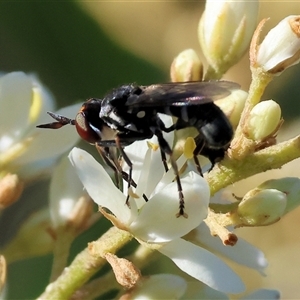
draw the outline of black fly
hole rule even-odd
[[[49,128],[56,129],[68,124],[75,125],[80,136],[85,140],[95,145],[107,164],[116,172],[120,174],[128,183],[128,187],[136,185],[132,179],[132,164],[123,148],[136,141],[151,138],[154,134],[158,139],[162,160],[167,171],[166,154],[169,155],[171,164],[174,171],[179,193],[179,212],[177,216],[187,216],[184,210],[184,199],[177,165],[172,155],[172,149],[163,136],[163,132],[169,132],[194,126],[198,131],[198,135],[195,137],[196,147],[193,154],[195,163],[200,174],[202,174],[197,155],[202,154],[210,159],[212,166],[223,158],[233,136],[233,129],[226,116],[213,101],[226,97],[235,89],[239,88],[238,84],[226,81],[216,81],[212,82],[195,82],[158,84],[147,86],[139,86],[135,84],[124,85],[113,90],[102,99],[91,98],[83,104],[74,120],[54,113],[49,113],[57,122],[36,126],[40,128]],[[166,128],[158,113],[169,115],[178,118],[172,126]],[[125,173],[120,165],[116,149],[117,149],[129,167],[129,174]]]

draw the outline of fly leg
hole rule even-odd
[[[172,168],[173,168],[177,185],[179,197],[179,211],[176,215],[176,217],[178,217],[182,216],[186,218],[189,216],[184,212],[185,205],[184,202],[184,197],[181,184],[178,167],[173,157],[173,152],[166,140],[164,139],[161,128],[155,127],[156,128],[152,128],[154,134],[157,136],[159,145],[161,149],[161,154],[163,163],[166,159],[166,158],[165,154],[169,155]]]
[[[203,175],[200,163],[197,156],[198,155],[200,154],[202,150],[205,145],[205,142],[202,136],[200,135],[199,135],[195,137],[195,139],[196,147],[193,152],[193,157],[197,170],[202,177],[203,177]]]
[[[118,161],[112,157],[115,155],[111,155],[111,152],[109,147],[101,147],[97,142],[95,145],[98,152],[99,153],[106,164],[108,166],[113,170],[115,177],[116,182],[116,186],[120,189],[120,175],[122,175],[122,169]]]
[[[132,179],[132,173],[133,165],[131,161],[124,150],[124,149],[121,145],[120,138],[118,137],[117,136],[115,140],[116,142],[116,146],[119,150],[122,157],[128,166],[129,168],[128,178],[127,183],[127,189],[128,191],[126,201],[127,206],[129,204],[130,192],[130,188],[132,184],[131,184],[133,180]]]
[[[135,189],[137,186],[136,182],[132,179],[132,163],[127,155],[124,150],[120,143],[117,143],[116,139],[111,141],[106,141],[102,143],[107,147],[103,146],[101,142],[96,143],[96,148],[107,165],[114,171],[116,179],[117,184],[118,188],[120,183],[119,180],[120,175],[128,184],[128,190],[132,185]],[[129,174],[128,174],[124,171],[123,170],[115,153],[114,153],[110,151],[110,147],[117,147],[125,161],[128,165],[130,169]],[[147,196],[143,193],[143,197],[146,202],[148,201],[148,200]],[[126,199],[126,204],[128,204],[129,198],[129,193]],[[109,146],[108,148],[107,146],[108,144]]]
[[[196,148],[195,149],[193,155],[194,153],[194,160],[197,167],[198,172],[199,171],[198,166],[199,166],[201,171],[201,168],[199,163],[197,166],[196,160],[198,161],[197,155],[202,155],[208,158],[211,163],[211,168],[210,166],[209,172],[212,170],[216,163],[220,162],[224,158],[226,151],[227,147],[217,148],[212,148],[208,146],[207,145],[202,135],[200,133],[199,135],[195,137]],[[201,173],[199,172],[202,176],[202,171]]]

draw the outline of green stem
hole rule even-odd
[[[82,299],[83,295],[85,300],[91,300],[96,298],[113,289],[122,289],[122,288],[115,279],[115,274],[111,271],[103,276],[102,276],[91,281],[85,285],[73,295],[72,300]],[[149,265],[154,262],[157,258],[158,252],[151,249],[140,244],[133,254],[125,258],[131,261],[137,268],[141,269]]]
[[[245,136],[243,130],[246,124],[248,116],[255,105],[260,102],[262,96],[267,86],[270,82],[272,80],[273,76],[267,73],[266,73],[259,69],[252,69],[252,81],[249,88],[249,93],[245,103],[245,106],[240,119],[239,123],[235,132],[235,135],[231,143],[229,152],[229,156],[236,159],[242,159],[250,153],[255,147],[256,143]]]
[[[65,267],[66,267],[69,254],[70,247],[75,237],[75,234],[66,230],[64,229],[66,228],[56,229],[56,238],[53,251],[53,258],[52,269],[50,278],[50,282],[54,281],[62,272]]]
[[[241,117],[236,133],[236,135],[238,135],[240,131],[245,124],[247,118],[253,107],[261,101],[261,98],[267,86],[273,78],[273,76],[256,69],[257,70],[252,70],[252,80],[249,89],[249,93],[245,103],[245,106],[243,111]]]
[[[115,227],[112,227],[101,237],[97,241],[90,243],[87,248],[77,255],[69,267],[65,269],[63,273],[58,277],[56,281],[48,285],[45,291],[38,299],[54,300],[61,299],[69,299],[76,290],[77,290],[93,276],[107,261],[102,256],[106,253],[114,253],[131,240],[131,236],[130,233],[121,230]]]
[[[300,157],[300,135],[292,139],[248,155],[242,160],[231,159],[227,157],[216,167],[209,173],[208,173],[206,178],[209,184],[211,191],[211,195],[213,195],[220,190],[236,182],[249,177],[258,173],[264,172],[271,169],[276,169],[293,160]]]
[[[92,300],[114,289],[122,289],[122,288],[116,280],[115,275],[111,270],[110,272],[102,276],[91,281],[78,290],[77,291],[71,298],[70,300],[82,300],[80,299],[88,300]]]

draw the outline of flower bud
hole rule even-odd
[[[287,203],[284,214],[285,214],[293,210],[300,205],[300,179],[296,177],[287,177],[283,178],[277,179],[272,179],[265,182],[261,184],[258,188],[265,189],[275,189],[281,191],[286,194],[287,199]]]
[[[225,98],[222,99],[215,102],[216,106],[217,104],[225,114],[234,128],[236,128],[239,122],[241,115],[242,112],[244,108],[245,102],[248,96],[248,93],[242,90],[233,90],[230,95]]]
[[[263,20],[258,26],[251,44],[251,50],[250,54],[251,66],[255,68],[262,67],[264,71],[273,74],[278,75],[287,68],[298,63],[300,60],[300,15],[297,16],[293,15],[285,18],[272,29],[268,33],[261,44],[258,45],[259,34],[261,29],[267,20]]]
[[[187,49],[182,52],[174,59],[172,63],[170,73],[172,83],[173,82],[201,81],[202,80],[203,72],[203,66],[198,56],[194,50],[192,49]]]
[[[258,10],[258,1],[218,1],[208,0],[206,3],[206,7],[199,24],[198,31],[199,40],[204,54],[210,66],[214,69],[216,73],[223,74],[243,56],[249,45],[253,33],[255,29]]]
[[[255,141],[260,141],[274,134],[278,128],[281,122],[281,108],[277,103],[272,100],[266,100],[268,101],[263,101],[257,104],[251,111],[248,118],[244,128],[244,132],[247,137]]]
[[[286,194],[278,190],[272,189],[266,189],[264,190],[257,188],[250,191],[244,196],[242,201],[239,204],[237,210],[234,214],[237,214],[240,223],[236,226],[262,226],[269,225],[279,220],[282,216],[285,210],[287,202]]]
[[[16,174],[6,174],[0,181],[0,207],[4,208],[12,204],[16,201],[18,200],[22,193],[23,192],[24,184],[19,178]]]

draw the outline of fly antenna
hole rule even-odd
[[[47,112],[51,117],[57,121],[57,122],[48,123],[46,124],[42,124],[35,127],[42,128],[58,129],[64,126],[69,124],[70,125],[75,125],[75,120],[73,119],[68,118],[64,116],[55,113],[49,112]]]

